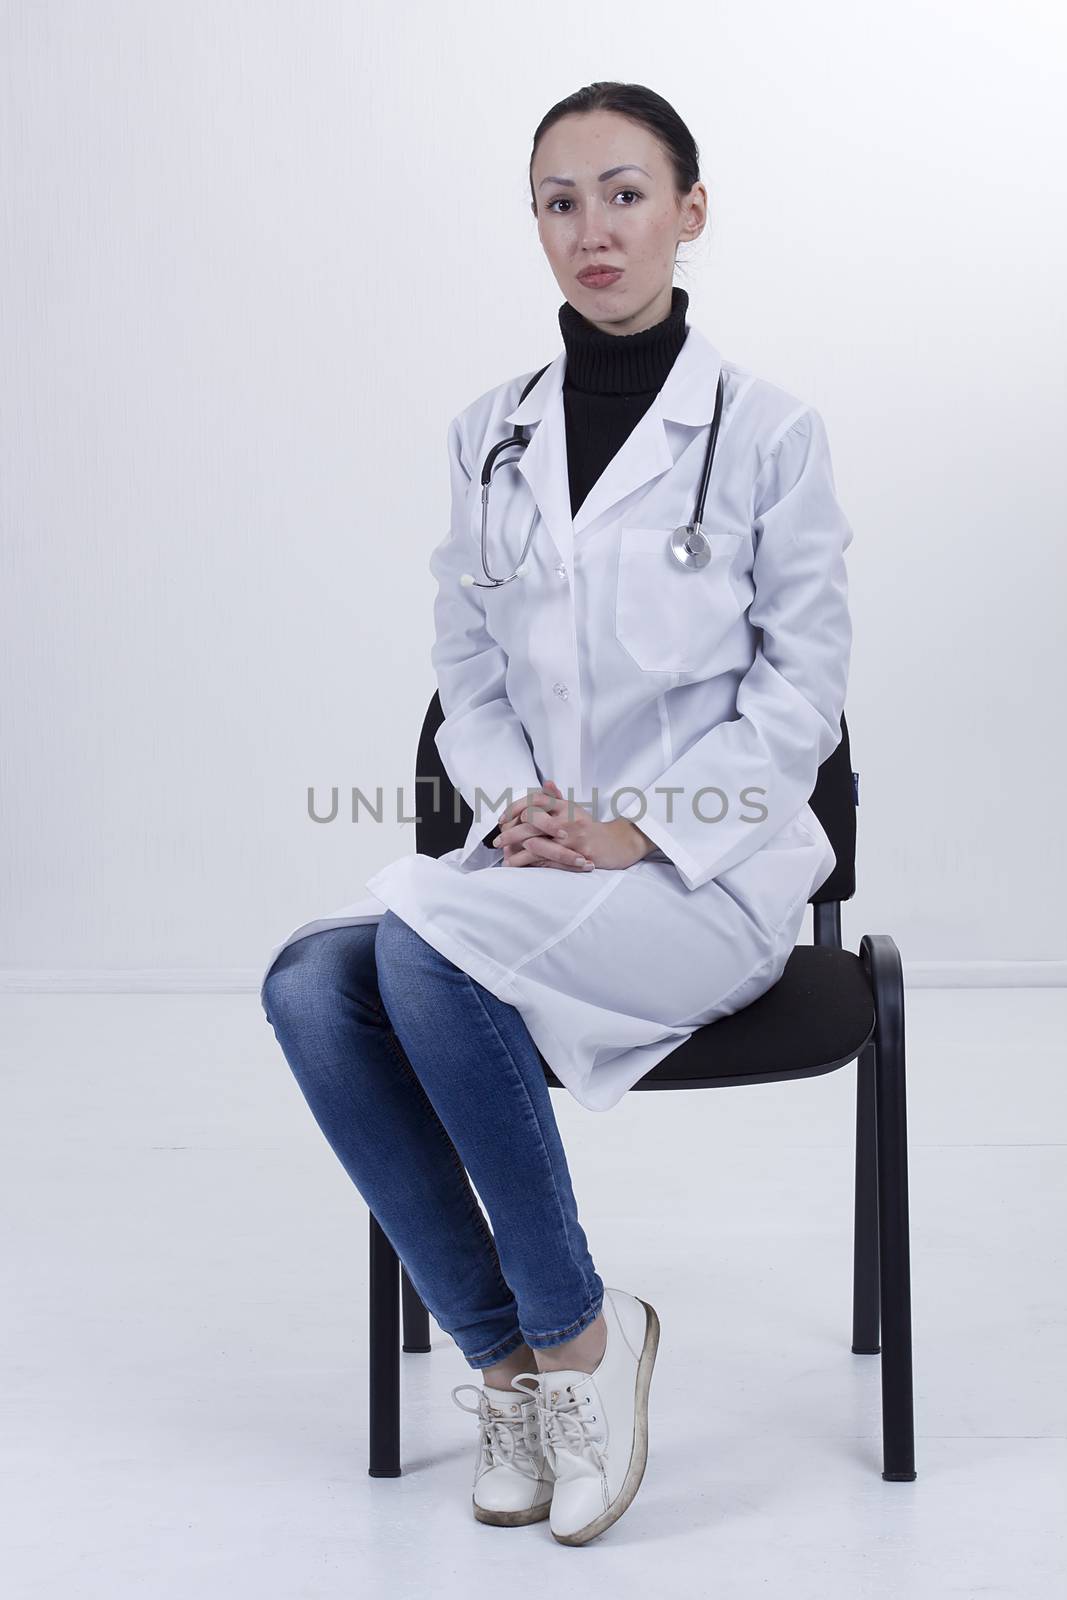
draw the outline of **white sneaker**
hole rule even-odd
[[[573,1368],[516,1376],[511,1384],[536,1400],[545,1459],[555,1478],[550,1511],[550,1530],[559,1543],[584,1545],[609,1527],[630,1507],[645,1471],[648,1441],[647,1408],[650,1382],[660,1335],[659,1317],[651,1306],[625,1291],[607,1288],[602,1309],[607,1325],[607,1339],[603,1356],[592,1374]],[[533,1380],[532,1389],[523,1380]]]
[[[542,1448],[536,1399],[531,1397],[517,1398],[513,1390],[463,1383],[452,1390],[453,1401],[462,1409],[478,1415],[480,1424],[472,1503],[476,1520],[502,1526],[522,1526],[548,1517],[553,1491],[553,1475]],[[462,1389],[472,1390],[479,1398],[474,1407],[457,1398]]]

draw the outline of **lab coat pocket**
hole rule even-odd
[[[674,557],[670,545],[673,528],[621,527],[616,600],[616,634],[618,641],[642,670],[664,672],[693,672],[710,665],[719,642],[744,611],[734,580],[743,555],[751,548],[745,532],[704,530],[710,547],[710,560],[701,568],[686,568]]]

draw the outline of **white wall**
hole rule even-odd
[[[411,785],[417,731],[432,689],[430,550],[445,532],[447,420],[481,391],[556,354],[560,295],[539,247],[525,176],[533,130],[549,105],[589,80],[612,77],[646,82],[673,102],[698,138],[712,219],[682,282],[696,322],[725,354],[818,405],[829,428],[839,495],[856,532],[849,556],[856,637],[847,710],[861,785],[858,898],[845,908],[845,936],[892,931],[913,979],[1062,981],[1064,394],[1063,26],[1053,4],[689,3],[658,10],[626,0],[610,7],[390,4],[8,0],[0,7],[0,450],[3,868],[0,961],[6,986],[256,982],[267,951],[297,922],[357,896],[376,867],[414,847],[411,827],[308,821],[306,786]]]

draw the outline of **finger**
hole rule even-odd
[[[558,867],[566,869],[566,863],[557,862],[529,845],[518,845],[505,850],[505,864],[512,865],[545,868],[553,868]],[[531,839],[537,838],[532,834]]]
[[[503,865],[511,867],[538,867],[544,864],[527,850],[520,847],[507,851]]]
[[[542,796],[534,800],[521,811],[517,820],[525,822],[533,822],[539,825],[550,823],[557,817],[562,803],[552,796]]]
[[[564,819],[553,817],[544,812],[535,812],[530,820],[517,820],[499,830],[492,838],[492,844],[517,844],[534,835],[557,835]]]
[[[560,789],[553,783],[553,798],[555,803],[550,808],[554,814],[571,819],[576,815],[575,808],[577,803],[574,799],[573,795],[565,797]]]
[[[542,836],[531,838],[525,848],[529,853],[550,864],[560,866],[579,871],[587,870],[590,864],[580,852]]]
[[[529,804],[525,792],[522,796],[512,801],[500,818],[500,823],[514,819]],[[535,801],[540,795],[548,799],[554,798],[544,789],[536,789],[531,792],[531,798]]]

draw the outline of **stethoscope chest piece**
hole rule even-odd
[[[699,526],[694,524],[678,526],[672,533],[670,544],[671,553],[682,566],[691,570],[700,569],[707,565],[711,557],[711,550],[708,540]]]

